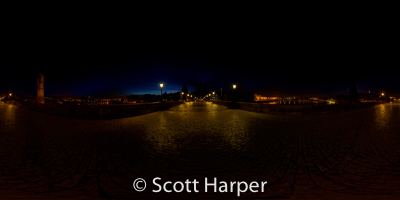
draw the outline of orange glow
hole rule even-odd
[[[277,97],[264,97],[260,95],[256,94],[254,94],[254,101],[267,101],[276,100],[279,98]]]

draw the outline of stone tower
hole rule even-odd
[[[199,98],[202,97],[203,97],[207,94],[207,90],[205,85],[203,83],[201,79],[200,78],[199,83],[197,86],[197,91]]]
[[[38,85],[37,92],[37,100],[36,98],[37,103],[44,104],[45,100],[44,95],[44,75],[40,73],[38,73],[37,84]]]

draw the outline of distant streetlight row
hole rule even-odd
[[[161,96],[163,102],[162,93],[163,84],[161,81],[160,85],[161,91]],[[233,89],[236,89],[237,85],[235,84],[233,84]],[[215,95],[215,92],[212,92],[213,95]],[[182,95],[184,95],[184,92],[182,92]],[[211,96],[211,94],[208,94],[208,96]],[[191,98],[193,96],[191,95],[190,95]],[[187,96],[190,96],[189,95],[188,93]],[[11,97],[11,92],[10,95]],[[383,92],[382,95],[383,97]]]

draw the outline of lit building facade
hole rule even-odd
[[[259,94],[254,94],[254,101],[276,101],[280,98],[276,97],[264,97]]]

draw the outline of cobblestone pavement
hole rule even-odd
[[[206,102],[181,104],[168,110],[129,118],[109,120],[84,120],[65,118],[29,111],[9,104],[0,104],[0,198],[34,198],[38,199],[87,197],[94,198],[235,198],[237,193],[206,193],[199,187],[200,193],[152,193],[152,179],[159,176],[164,181],[183,181],[195,178],[204,184],[204,178],[217,177],[218,181],[269,181],[265,191],[256,193],[247,192],[241,194],[240,198],[290,198],[294,199],[311,198],[335,199],[339,197],[366,199],[393,199],[400,197],[400,104],[384,104],[369,108],[353,111],[328,115],[303,116],[270,115],[230,109]],[[135,191],[132,186],[133,181],[140,177],[147,181],[148,188],[142,192]]]

